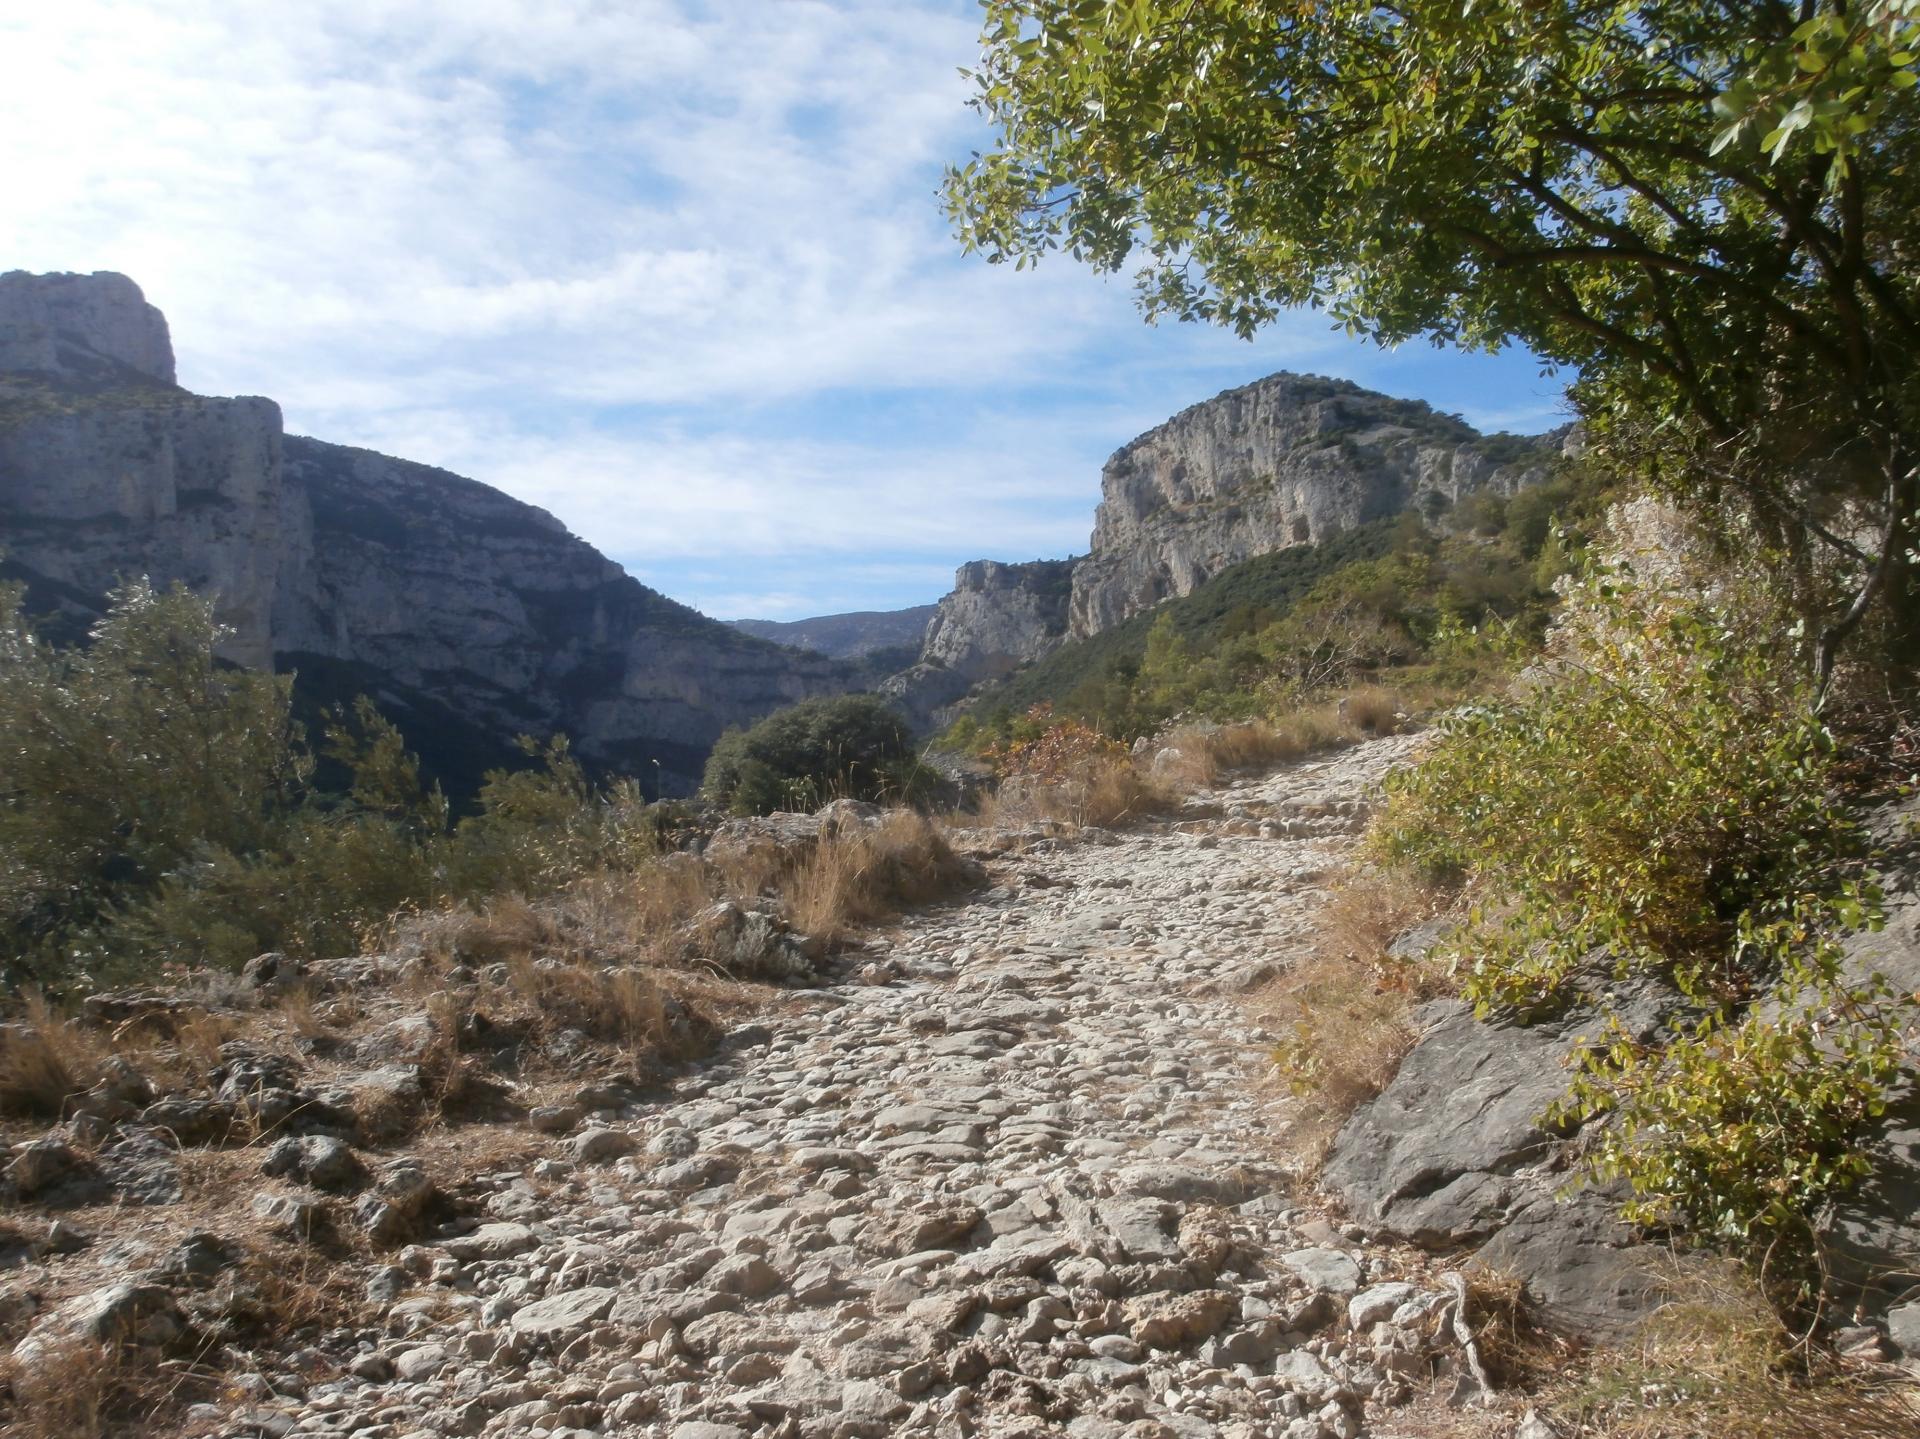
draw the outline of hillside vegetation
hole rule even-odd
[[[1124,740],[1151,734],[1180,718],[1227,721],[1277,717],[1357,685],[1380,684],[1402,691],[1416,708],[1475,689],[1503,666],[1502,653],[1520,654],[1537,645],[1555,601],[1552,588],[1604,504],[1605,488],[1569,466],[1566,475],[1513,496],[1480,495],[1431,522],[1411,513],[1353,530],[1326,543],[1289,547],[1226,569],[1194,590],[1089,638],[1072,642],[973,696],[945,742],[969,750],[1009,738],[1025,713],[1038,705]]]

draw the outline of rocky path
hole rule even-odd
[[[1032,1435],[1341,1438],[1394,1432],[1390,1411],[1434,1370],[1449,1295],[1392,1280],[1374,1254],[1291,1208],[1265,1138],[1269,1109],[1255,1089],[1260,1054],[1234,993],[1289,955],[1360,819],[1365,790],[1410,742],[1391,738],[1201,797],[1183,821],[1002,855],[992,892],[915,916],[874,942],[846,983],[796,994],[677,1084],[672,1098],[559,1138],[532,1168],[472,1177],[488,1218],[400,1252],[387,1275],[386,1332],[338,1377],[220,1411],[228,1434],[734,1436]]]

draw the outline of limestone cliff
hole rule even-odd
[[[0,373],[32,372],[47,377],[173,385],[176,375],[170,336],[163,314],[148,302],[131,279],[114,273],[37,275],[17,271],[0,274]]]
[[[1415,508],[1436,519],[1470,493],[1490,489],[1506,494],[1537,476],[1551,448],[1512,437],[1483,438],[1469,426],[1419,403],[1393,399],[1343,381],[1281,373],[1191,407],[1122,448],[1105,465],[1090,554],[1075,570],[1069,627],[1075,638],[1094,634],[1172,595],[1183,595],[1230,565],[1295,544],[1316,543],[1362,524]]]
[[[985,560],[964,566],[929,630],[922,662],[884,686],[917,716],[939,718],[970,686],[1050,653],[1065,642],[1095,635],[1172,596],[1183,596],[1235,564],[1291,546],[1315,543],[1410,509],[1439,522],[1459,500],[1485,489],[1505,494],[1542,477],[1561,437],[1483,436],[1460,420],[1335,379],[1280,373],[1189,408],[1120,449],[1106,463],[1089,554],[1075,560],[1006,566]]]
[[[1057,646],[1065,634],[1076,560],[1059,560],[1012,564],[980,559],[959,567],[954,590],[940,601],[926,637],[922,658],[944,666],[972,681],[999,677],[1020,662],[1040,658]]]
[[[279,409],[270,399],[206,399],[177,388],[165,322],[124,276],[30,275],[0,276],[0,545],[10,570],[30,581],[30,605],[84,621],[117,578],[142,574],[216,594],[233,661],[295,669],[311,699],[336,699],[358,689],[375,694],[455,786],[509,755],[513,734],[568,732],[588,758],[684,789],[696,780],[707,749],[722,730],[804,697],[852,687],[850,667],[767,643],[710,620],[638,583],[544,512],[467,478],[386,456],[283,434]]]

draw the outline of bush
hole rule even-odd
[[[1640,1045],[1615,1026],[1576,1055],[1580,1076],[1553,1121],[1610,1117],[1591,1149],[1594,1169],[1632,1181],[1632,1215],[1743,1244],[1800,1236],[1814,1207],[1864,1172],[1851,1138],[1883,1106],[1901,1057],[1902,1005],[1876,987],[1841,983],[1837,935],[1877,919],[1877,895],[1863,877],[1864,838],[1832,793],[1833,744],[1817,713],[1807,666],[1795,664],[1788,615],[1761,580],[1704,574],[1681,563],[1664,575],[1649,555],[1644,570],[1594,565],[1567,592],[1567,615],[1546,672],[1522,697],[1483,705],[1449,720],[1424,763],[1389,779],[1390,804],[1371,841],[1384,859],[1471,881],[1481,904],[1449,950],[1478,1009],[1530,1010],[1569,1001],[1603,954],[1617,976],[1640,969],[1671,977],[1693,1007],[1669,1043]]]
[[[1017,738],[989,748],[984,757],[993,765],[1000,786],[982,810],[982,818],[1003,822],[1023,822],[1046,819],[1082,826],[1106,827],[1138,820],[1171,808],[1176,798],[1167,787],[1136,768],[1125,745],[1076,720],[1056,720],[1049,705],[1036,706],[1011,727]]]
[[[863,694],[808,700],[774,713],[747,730],[729,730],[716,744],[705,771],[704,788],[710,799],[736,814],[764,814],[779,810],[813,810],[831,799],[846,797],[865,800],[914,798],[927,782],[918,775],[911,735],[903,719],[878,699]]]
[[[33,976],[52,978],[75,963],[66,941],[126,897],[147,892],[200,845],[243,854],[265,843],[296,804],[310,766],[293,722],[288,679],[229,667],[214,654],[225,631],[214,621],[211,604],[178,587],[162,593],[143,581],[120,588],[85,648],[59,651],[36,640],[21,615],[19,590],[0,586],[0,734],[5,736],[5,765],[0,774],[0,946]]]

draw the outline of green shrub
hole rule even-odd
[[[75,963],[66,940],[128,896],[139,896],[202,845],[245,854],[266,842],[296,804],[310,766],[292,718],[288,680],[228,666],[214,657],[223,632],[207,603],[178,588],[162,593],[143,581],[119,588],[86,647],[62,651],[38,641],[21,615],[19,590],[0,588],[0,865],[0,947],[27,972],[22,977],[48,979]]]
[[[588,874],[638,865],[685,819],[674,806],[647,806],[632,782],[595,787],[563,741],[522,745],[545,764],[532,770],[489,774],[476,813],[453,828],[446,797],[425,785],[399,731],[364,698],[328,725],[323,752],[344,793],[316,793],[304,735],[292,715],[289,680],[224,665],[214,655],[222,634],[208,603],[180,589],[161,594],[142,582],[117,591],[87,646],[64,651],[37,640],[20,615],[18,590],[0,589],[0,945],[11,981],[56,985],[145,976],[162,965],[235,967],[266,949],[324,958],[356,951],[397,911],[505,892],[548,895]]]
[[[1568,591],[1568,620],[1545,671],[1521,697],[1488,703],[1449,719],[1424,762],[1389,779],[1389,805],[1371,841],[1384,859],[1471,881],[1478,894],[1472,920],[1446,949],[1478,1011],[1535,1009],[1572,1000],[1603,954],[1616,975],[1642,969],[1670,976],[1692,1004],[1667,1042],[1640,1043],[1614,1022],[1575,1055],[1577,1079],[1549,1122],[1608,1117],[1590,1146],[1592,1168],[1632,1182],[1632,1218],[1685,1225],[1721,1241],[1758,1244],[1806,1234],[1806,1216],[1865,1170],[1851,1140],[1882,1108],[1899,1067],[1905,1004],[1876,986],[1841,982],[1837,937],[1849,928],[1878,923],[1878,894],[1864,877],[1865,840],[1833,792],[1834,745],[1816,710],[1808,666],[1796,662],[1790,618],[1765,585],[1736,577],[1640,579],[1629,568],[1592,566]]]
[[[860,799],[911,798],[917,787],[913,740],[904,720],[879,700],[866,694],[810,699],[768,716],[748,730],[729,730],[715,746],[705,771],[704,790],[713,801],[738,814],[763,814],[778,810],[809,810],[840,796]]]
[[[465,898],[509,891],[529,895],[550,894],[583,874],[612,869],[630,869],[659,851],[664,810],[646,804],[637,781],[620,780],[603,789],[594,786],[562,735],[542,744],[522,737],[522,749],[544,761],[537,769],[490,772],[479,793],[479,812],[461,821],[451,843],[446,865],[450,890]]]

